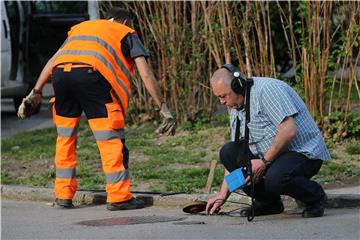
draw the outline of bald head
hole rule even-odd
[[[221,68],[216,71],[215,71],[210,80],[211,87],[214,94],[216,96],[219,98],[220,104],[226,105],[229,107],[239,109],[243,106],[244,99],[242,95],[236,94],[231,88],[231,82],[233,78],[232,74],[226,69],[225,68]]]
[[[232,77],[231,73],[226,69],[225,68],[221,68],[216,71],[215,71],[210,80],[211,87],[217,84],[222,83],[230,87],[231,83]]]

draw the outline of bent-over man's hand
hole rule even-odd
[[[162,118],[162,122],[160,126],[157,130],[156,132],[158,133],[165,134],[169,136],[171,133],[171,135],[175,135],[176,129],[176,121],[174,117],[173,117],[166,104],[166,103],[162,102],[161,107],[160,114]]]
[[[43,98],[42,97],[41,93],[36,91],[34,88],[25,98],[23,98],[21,105],[20,105],[17,113],[18,117],[23,119],[29,117],[33,113],[37,106],[41,103]]]

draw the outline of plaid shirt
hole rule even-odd
[[[286,117],[292,116],[295,121],[297,129],[297,133],[288,148],[288,151],[294,151],[303,154],[311,159],[329,160],[330,156],[320,131],[303,101],[293,89],[284,82],[275,79],[262,77],[253,77],[254,83],[251,89],[250,96],[250,121],[248,125],[249,129],[249,146],[252,153],[256,156],[263,157],[270,147],[275,136],[279,125]],[[236,122],[236,116],[240,121],[240,139],[244,139],[245,127],[245,110],[232,109],[230,116],[231,138],[233,142],[235,140]]]

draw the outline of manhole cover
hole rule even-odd
[[[178,217],[156,216],[133,216],[131,217],[111,218],[94,220],[82,221],[77,223],[77,224],[89,226],[103,226],[124,225],[143,224],[150,223],[168,222],[175,221],[181,221],[187,218],[185,217]]]
[[[184,221],[182,222],[176,222],[172,224],[177,225],[191,225],[202,224],[206,224],[206,222],[200,221]]]

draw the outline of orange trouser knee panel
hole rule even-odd
[[[65,168],[75,168],[76,166],[76,136],[69,137],[69,138],[58,136],[57,139],[56,144],[56,148],[55,163],[56,167]]]
[[[96,141],[102,159],[102,163],[104,174],[119,171],[121,171],[125,169],[125,167],[123,163],[123,156],[122,152],[123,148],[123,145],[120,139],[110,139],[112,140],[102,141]]]

